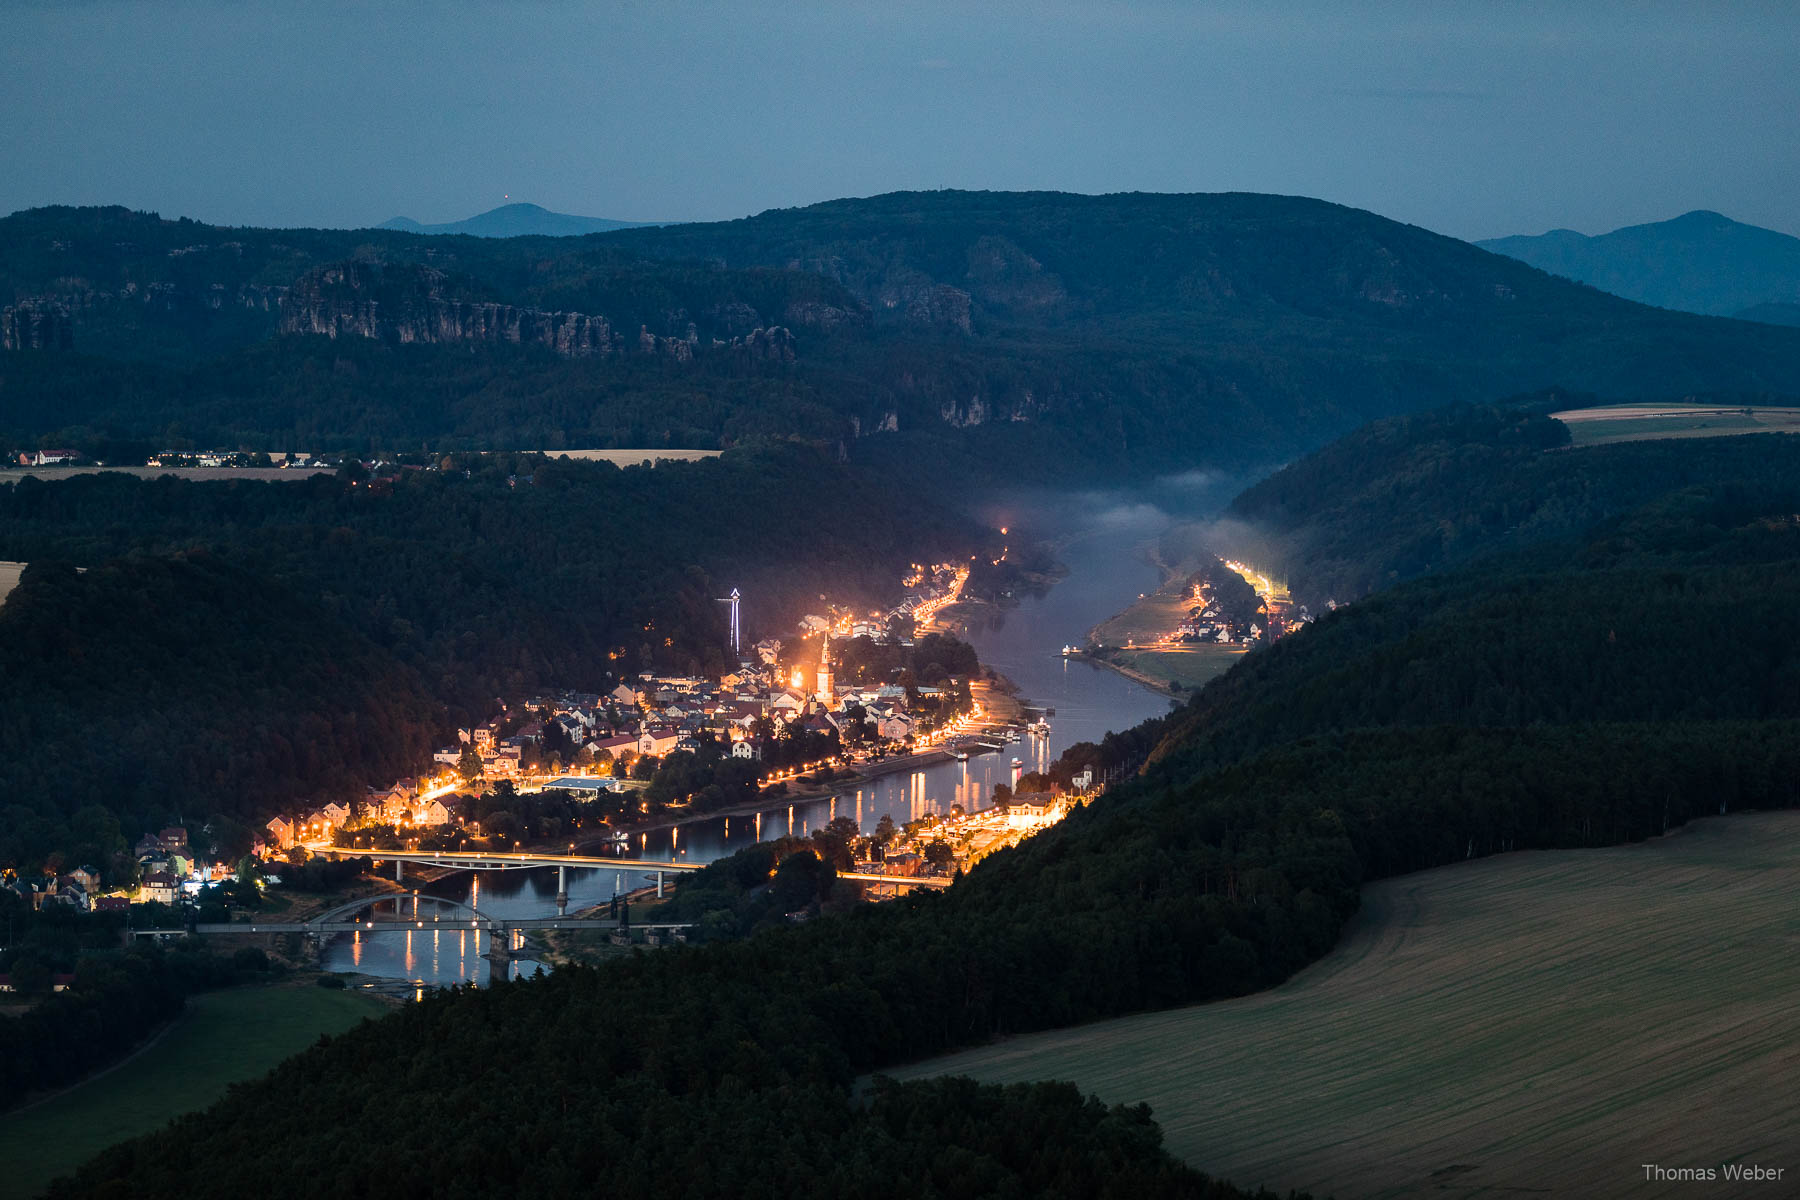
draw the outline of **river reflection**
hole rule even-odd
[[[1168,699],[1114,672],[1060,655],[1065,643],[1081,643],[1087,630],[1161,582],[1157,572],[1142,556],[1141,548],[1167,526],[1169,517],[1153,506],[1096,502],[1065,517],[1057,555],[1070,572],[1044,596],[1028,597],[967,633],[982,663],[1009,677],[1032,705],[1054,710],[1049,737],[1026,736],[1000,750],[852,785],[835,795],[771,807],[757,814],[702,818],[632,837],[630,856],[651,861],[709,862],[753,843],[791,834],[804,837],[838,816],[849,816],[870,833],[884,814],[900,824],[961,806],[966,812],[988,806],[996,783],[1012,783],[1020,771],[1043,771],[1069,744],[1094,740],[1168,711]],[[326,968],[440,984],[491,979],[483,941],[475,933],[425,931],[336,938],[323,954]],[[461,901],[499,917],[553,915],[557,888],[556,869],[460,873],[420,888],[425,894]],[[569,910],[595,905],[649,881],[643,873],[598,868],[569,870]],[[530,975],[540,964],[514,961],[512,975]]]

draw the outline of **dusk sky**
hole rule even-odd
[[[403,214],[426,222],[455,220],[515,199],[588,216],[704,221],[844,196],[916,188],[1204,191],[1244,190],[1315,195],[1471,239],[1567,226],[1591,233],[1704,208],[1800,235],[1800,4],[1528,2],[879,4],[418,0],[350,4],[331,0],[9,0],[1,10],[0,212],[49,203],[114,203],[228,224],[357,226]]]

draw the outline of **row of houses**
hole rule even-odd
[[[21,898],[28,907],[35,911],[58,905],[85,911],[93,911],[102,880],[97,869],[85,865],[63,874],[32,877],[22,876],[11,877],[0,885]]]
[[[367,789],[358,812],[344,802],[332,801],[293,819],[278,815],[267,823],[267,845],[283,851],[301,842],[331,841],[337,831],[362,825],[386,825],[432,828],[450,825],[455,819],[455,812],[437,796],[425,792],[417,780],[400,780],[385,789]]]
[[[17,465],[24,467],[59,465],[72,465],[82,462],[84,457],[80,452],[70,449],[49,449],[32,452],[22,452],[17,455]]]

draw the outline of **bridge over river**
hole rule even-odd
[[[658,933],[688,929],[688,923],[641,923],[633,926],[627,918],[515,917],[497,917],[457,900],[429,895],[382,893],[353,899],[306,921],[260,921],[193,924],[177,929],[127,929],[126,938],[160,939],[194,934],[245,935],[297,934],[317,938],[338,934],[367,935],[388,932],[471,932],[486,936],[487,946],[481,955],[493,962],[506,963],[522,945],[524,934],[529,931],[599,929],[614,931],[635,929]],[[366,918],[354,915],[392,903],[391,916],[376,911]],[[422,905],[433,905],[437,911],[422,913]]]
[[[373,856],[379,862],[393,862],[396,882],[404,882],[406,864],[464,870],[558,869],[557,910],[559,918],[566,912],[568,900],[567,871],[570,867],[607,869],[654,876],[658,898],[663,897],[666,874],[703,870],[705,863],[629,859],[606,855],[484,852],[474,851],[373,851],[321,848],[316,854],[337,858]],[[942,877],[914,877],[862,872],[841,872],[837,877],[868,885],[893,887],[897,892],[911,888],[943,889],[953,881]]]
[[[558,870],[556,916],[495,916],[460,900],[432,895],[384,893],[352,900],[306,921],[261,921],[195,924],[179,929],[127,930],[126,937],[169,938],[187,934],[254,935],[292,933],[317,938],[343,933],[365,935],[385,932],[470,931],[486,936],[487,947],[481,956],[495,963],[508,962],[528,931],[595,929],[615,931],[634,927],[619,918],[568,917],[568,868],[604,868],[654,877],[657,898],[663,898],[666,875],[701,870],[705,864],[631,859],[602,855],[480,852],[476,851],[381,851],[377,861],[393,861],[396,881],[404,884],[406,864],[462,870],[518,870],[554,867]],[[849,872],[838,876],[868,885],[941,889],[950,885],[950,879]],[[366,852],[322,847],[317,853],[327,857],[362,857]],[[686,929],[688,924],[636,924],[637,929],[656,932]],[[356,915],[392,901],[393,915]],[[434,905],[438,911],[422,914],[421,904]],[[413,910],[410,916],[403,911],[409,902]]]

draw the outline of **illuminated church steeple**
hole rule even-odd
[[[829,656],[829,630],[822,635],[821,657],[817,673],[816,698],[828,705],[833,702],[834,696],[831,666]]]

